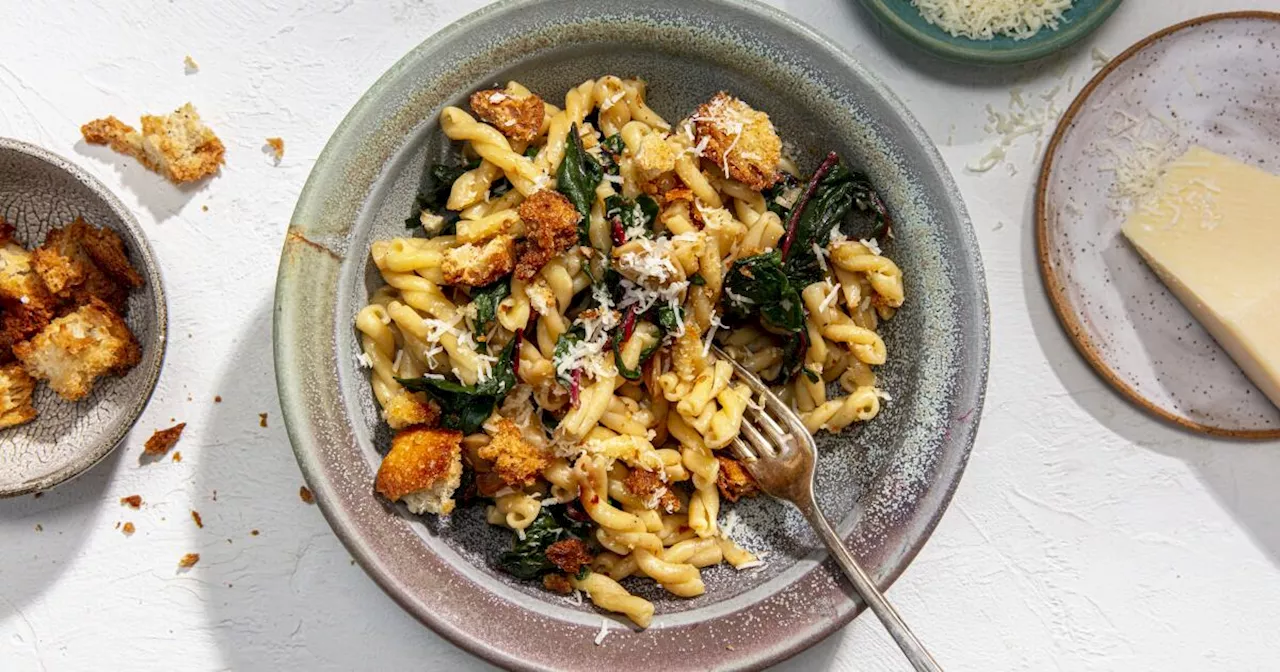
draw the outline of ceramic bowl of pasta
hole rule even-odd
[[[905,569],[939,519],[960,477],[980,416],[987,364],[987,305],[980,260],[962,202],[937,153],[897,99],[855,62],[809,29],[766,7],[702,0],[679,8],[649,0],[607,6],[547,1],[498,4],[460,21],[411,52],[365,95],[331,139],[302,195],[285,244],[278,283],[275,344],[280,389],[294,451],[330,523],[368,572],[406,609],[452,641],[502,666],[530,669],[628,669],[657,656],[670,669],[756,668],[792,655],[852,619],[860,607],[796,510],[756,493],[755,484],[727,450],[755,398],[731,378],[728,357],[741,361],[792,403],[820,445],[818,494],[821,505],[873,576],[886,587]]]

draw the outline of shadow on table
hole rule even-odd
[[[1280,506],[1280,442],[1244,442],[1212,438],[1180,429],[1153,416],[1133,405],[1111,388],[1078,353],[1059,323],[1045,294],[1036,254],[1034,229],[1028,223],[1022,244],[1022,267],[1025,304],[1039,344],[1053,371],[1074,401],[1108,429],[1136,446],[1184,461],[1260,548],[1264,549],[1275,565],[1280,567],[1280,518],[1275,515]],[[1024,221],[1032,222],[1032,212],[1027,212]]]
[[[266,300],[255,311],[227,362],[217,390],[222,399],[212,414],[196,475],[207,539],[193,574],[205,582],[207,619],[229,669],[374,669],[406,660],[421,660],[429,669],[482,669],[485,665],[437,637],[385,596],[354,562],[328,526],[317,507],[303,502],[298,493],[303,480],[290,446],[278,405],[272,361],[272,308]],[[260,413],[268,417],[266,429],[259,425]]]
[[[134,158],[117,153],[105,146],[92,145],[80,139],[73,147],[79,155],[99,163],[108,164],[119,173],[123,184],[142,206],[146,208],[157,222],[161,223],[179,213],[185,204],[204,188],[204,180],[193,184],[173,185],[164,177],[146,168]]]
[[[36,496],[28,495],[0,500],[0,528],[10,542],[0,546],[0,621],[10,612],[22,616],[22,611],[52,585],[81,550],[101,511],[110,507],[104,504],[104,494],[119,461],[124,458],[126,445],[132,445],[127,435],[117,449],[88,471],[75,479]]]

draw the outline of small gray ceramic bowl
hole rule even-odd
[[[0,498],[44,490],[79,475],[107,456],[128,433],[147,404],[160,373],[166,344],[167,312],[162,279],[151,249],[134,217],[106,187],[82,169],[60,157],[26,142],[0,138],[0,215],[15,227],[15,237],[30,249],[41,244],[49,230],[81,217],[93,225],[113,229],[124,242],[130,261],[146,280],[144,286],[130,292],[125,319],[143,349],[141,362],[125,375],[100,378],[89,397],[76,403],[63,400],[42,383],[38,384],[33,403],[39,414],[33,422],[0,431]]]
[[[373,494],[374,472],[390,441],[369,387],[368,371],[359,367],[353,317],[379,282],[367,256],[371,240],[403,235],[423,170],[452,151],[439,129],[438,114],[443,105],[462,104],[475,89],[515,79],[558,104],[569,87],[608,73],[647,79],[650,105],[673,121],[722,89],[769,113],[803,169],[811,171],[831,148],[869,173],[886,197],[898,228],[887,249],[905,271],[908,305],[884,329],[891,360],[880,372],[894,399],[874,421],[837,436],[820,437],[819,501],[875,579],[885,588],[903,571],[933,529],[959,480],[979,419],[989,354],[987,301],[977,245],[960,197],[936,150],[899,101],[858,64],[815,32],[774,10],[755,4],[706,0],[601,2],[540,0],[499,3],[459,21],[418,47],[382,77],[349,114],[325,148],[300,199],[284,247],[276,298],[275,344],[278,381],[289,433],[302,469],[335,531],[374,579],[407,610],[454,642],[502,666],[530,669],[628,669],[659,659],[663,669],[735,669],[767,665],[814,643],[852,618],[859,604],[797,512],[780,502],[761,497],[732,506],[739,540],[767,558],[764,567],[741,573],[722,566],[705,569],[706,595],[687,600],[671,598],[651,582],[627,579],[626,586],[657,603],[653,627],[639,632],[616,618],[602,647],[593,644],[605,614],[588,605],[575,605],[492,568],[493,559],[511,544],[511,536],[485,524],[480,507],[463,508],[447,519],[417,518]]]

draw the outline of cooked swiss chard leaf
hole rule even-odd
[[[590,245],[588,231],[590,208],[595,198],[595,191],[602,178],[603,170],[598,162],[584,150],[578,131],[578,126],[573,124],[567,134],[565,153],[557,171],[557,190],[573,204],[581,216],[579,227],[579,239],[582,245]]]
[[[653,343],[645,347],[641,352],[635,370],[627,367],[622,357],[621,348],[625,344],[620,337],[613,340],[613,350],[615,357],[615,365],[621,375],[628,380],[639,380],[642,375],[643,365],[662,347],[663,341],[660,333]],[[636,334],[634,330],[631,337],[636,338]]]
[[[882,239],[889,235],[892,225],[892,221],[885,204],[867,175],[853,170],[852,175],[854,182],[853,195],[854,203],[860,213],[864,213],[870,216],[870,227],[859,231],[847,231],[848,237],[856,239]]]
[[[619,165],[620,159],[624,149],[624,144],[620,135],[616,133],[604,139],[601,143],[601,162],[604,172],[609,175],[618,176],[620,170]]]
[[[683,310],[681,306],[664,305],[657,308],[657,323],[661,330],[666,334],[670,334],[679,330],[679,326],[682,322]]]
[[[768,210],[777,214],[782,221],[786,222],[790,216],[791,210],[796,204],[799,199],[800,191],[804,186],[795,175],[785,172],[779,172],[780,177],[774,185],[761,192],[766,202]]]
[[[808,369],[804,369],[804,360],[808,345],[806,333],[802,330],[794,336],[783,339],[782,350],[782,365],[775,380],[767,381],[773,384],[779,384],[790,380],[801,370],[808,372]]]
[[[498,307],[502,300],[506,298],[510,289],[507,279],[501,279],[491,284],[474,290],[471,294],[472,303],[475,307],[474,330],[474,335],[477,342],[483,343],[496,318]]]
[[[553,351],[553,364],[557,372],[557,379],[567,387],[573,384],[572,380],[560,374],[562,364],[576,344],[582,342],[585,333],[582,327],[578,326],[560,335]]]
[[[483,382],[470,386],[454,381],[426,376],[410,379],[395,378],[407,389],[416,392],[425,392],[436,400],[441,408],[441,425],[447,428],[460,430],[465,434],[475,433],[490,415],[495,406],[517,383],[512,361],[516,341],[513,339],[504,349],[492,365],[492,375]]]
[[[464,173],[478,166],[479,161],[463,165],[453,165],[437,164],[427,169],[427,188],[419,193],[415,200],[417,211],[414,215],[404,221],[407,229],[422,227],[421,212],[425,211],[444,218],[444,225],[438,232],[426,231],[430,235],[444,235],[452,233],[459,214],[447,210],[446,206],[453,183]]]
[[[568,507],[564,505],[543,506],[536,518],[524,531],[524,537],[515,536],[512,549],[499,555],[497,562],[499,568],[515,577],[523,579],[535,579],[544,574],[560,571],[546,556],[547,549],[554,543],[567,539],[590,539],[589,525],[574,519],[568,512]]]
[[[804,312],[799,293],[786,274],[778,249],[761,254],[736,260],[724,279],[724,291],[722,299],[729,314],[740,319],[758,314],[764,327],[777,331],[798,332],[804,327]]]
[[[541,151],[542,147],[538,146],[530,145],[525,150],[523,154],[526,158],[535,159],[540,151]]]
[[[793,285],[799,289],[822,280],[824,275],[814,249],[814,244],[823,249],[829,244],[830,234],[847,216],[854,204],[856,181],[851,173],[838,160],[818,182],[811,197],[803,206],[789,239],[784,246],[788,251],[785,259],[786,271]]]
[[[703,286],[707,283],[705,279],[701,274],[696,273],[689,277],[689,281],[691,285],[696,286]]]
[[[605,219],[611,221],[617,218],[628,238],[632,237],[633,232],[639,230],[648,238],[652,233],[652,225],[659,213],[659,206],[656,200],[646,194],[639,195],[634,201],[627,199],[620,195],[614,194],[605,199]]]

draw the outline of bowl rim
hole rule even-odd
[[[167,334],[168,326],[167,296],[161,269],[148,239],[132,212],[97,178],[81,167],[53,152],[28,142],[0,136],[0,151],[12,151],[32,157],[63,171],[85,186],[110,209],[136,243],[142,267],[147,271],[148,294],[152,297],[158,350],[148,359],[155,364],[149,368],[144,384],[145,393],[131,399],[125,414],[130,419],[106,440],[80,452],[76,459],[57,471],[15,487],[0,486],[0,498],[14,497],[46,490],[73,479],[89,470],[110,455],[133,429],[154,393],[166,357],[168,342]]]
[[[957,43],[937,36],[913,26],[891,7],[891,3],[896,6],[904,4],[907,0],[862,0],[863,4],[880,22],[889,27],[910,43],[936,56],[949,61],[968,64],[1011,65],[1043,58],[1068,47],[1089,35],[1102,25],[1119,6],[1123,0],[1103,0],[1080,21],[1053,33],[1042,39],[1020,41],[1011,47],[984,49],[978,46],[992,43],[964,38],[964,43]]]
[[[1151,401],[1126,382],[1108,365],[1089,338],[1067,295],[1066,284],[1058,276],[1049,247],[1048,202],[1048,187],[1053,170],[1056,151],[1093,92],[1120,66],[1159,40],[1186,29],[1221,20],[1258,19],[1280,22],[1280,13],[1262,10],[1241,10],[1204,15],[1176,23],[1142,38],[1110,61],[1096,73],[1078,94],[1061,117],[1046,148],[1037,180],[1034,214],[1037,259],[1044,290],[1057,316],[1061,328],[1077,351],[1102,379],[1130,403],[1173,425],[1189,431],[1217,437],[1250,440],[1280,439],[1280,429],[1232,429],[1201,423],[1173,413]]]
[[[322,151],[299,197],[284,244],[275,298],[273,346],[281,408],[295,455],[329,525],[370,577],[393,601],[451,643],[489,662],[509,668],[535,669],[527,662],[485,642],[415,603],[408,588],[360,540],[361,533],[343,504],[329,497],[331,482],[317,450],[319,444],[311,429],[312,413],[302,390],[303,376],[289,369],[298,349],[284,333],[296,308],[288,293],[295,281],[287,276],[289,259],[295,250],[306,248],[341,261],[344,256],[305,236],[299,223],[322,201],[319,173],[338,151],[339,139],[376,113],[375,94],[400,76],[435,42],[451,39],[477,24],[545,0],[501,0],[458,19],[415,46],[373,83],[338,125]],[[901,99],[851,54],[814,29],[782,11],[754,0],[701,0],[705,3],[767,21],[808,41],[808,47],[832,58],[840,68],[851,71],[884,100],[921,143],[927,162],[921,167],[937,174],[945,188],[944,200],[957,214],[958,232],[972,254],[976,307],[981,317],[972,346],[973,405],[953,430],[954,464],[940,463],[939,470],[923,493],[938,497],[939,506],[933,514],[918,514],[920,535],[904,549],[896,566],[889,567],[879,584],[882,591],[891,586],[921,550],[940,521],[960,481],[977,434],[985,398],[990,362],[990,307],[980,250],[961,192],[937,148]],[[722,669],[758,669],[792,657],[849,623],[865,606],[859,599],[849,598],[844,601],[851,608],[833,614],[819,626],[793,636],[781,645],[739,653],[733,661],[716,663]]]

